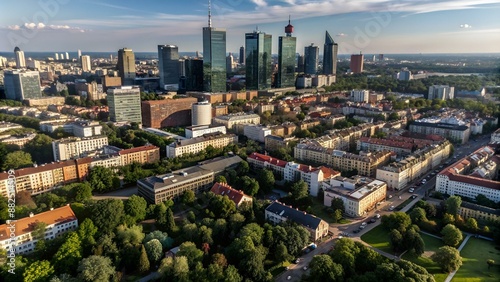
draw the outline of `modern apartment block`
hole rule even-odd
[[[500,169],[500,155],[495,155],[495,151],[492,147],[486,146],[477,150],[470,155],[466,157],[446,168],[437,175],[436,180],[436,191],[450,195],[455,195],[475,199],[477,195],[481,194],[495,202],[500,202],[500,181],[497,181]]]
[[[454,99],[454,87],[451,87],[447,85],[434,85],[429,87],[428,98],[430,100],[436,99],[441,100],[445,100]]]
[[[429,135],[432,134],[441,136],[446,138],[454,142],[461,144],[467,143],[471,134],[471,130],[470,127],[466,125],[452,124],[440,122],[429,122],[426,120],[418,120],[410,124],[409,131],[412,132]]]
[[[53,155],[55,161],[59,161],[83,157],[91,153],[101,150],[103,146],[108,145],[108,140],[107,136],[97,136],[99,137],[83,138],[70,138],[57,140],[52,142]]]
[[[350,216],[355,217],[363,216],[370,211],[376,208],[377,204],[386,199],[387,185],[385,182],[365,177],[357,176],[351,178],[337,177],[330,179],[330,183],[323,183],[324,195],[324,206],[331,206],[333,199],[338,198],[344,202],[345,213]]]
[[[377,169],[376,175],[376,179],[386,182],[389,188],[395,190],[400,190],[404,188],[413,181],[419,178],[429,171],[438,167],[450,156],[451,146],[451,143],[446,140],[442,142],[416,151],[404,159],[398,162],[387,165]]]
[[[200,137],[206,134],[215,133],[219,133],[226,134],[227,132],[226,127],[224,126],[218,126],[203,125],[199,126],[190,126],[185,128],[185,137],[189,139],[191,138],[195,138]]]
[[[272,130],[269,128],[264,126],[251,124],[249,125],[244,125],[243,128],[243,134],[249,139],[257,141],[261,143],[265,143],[265,137],[271,134]]]
[[[329,224],[320,218],[315,216],[291,207],[276,201],[275,201],[265,209],[265,219],[276,225],[289,220],[303,226],[310,232],[310,236],[311,240],[315,242],[328,235]]]
[[[150,101],[144,101],[141,103],[142,113],[142,122],[144,127],[159,128],[182,126],[187,126],[191,125],[191,111],[192,105],[198,101],[196,98],[190,98],[170,99]]]
[[[238,136],[234,134],[226,134],[214,133],[212,134],[205,134],[204,136],[190,139],[180,140],[176,142],[172,143],[166,147],[167,155],[168,158],[173,158],[181,156],[185,154],[196,154],[205,149],[209,146],[213,146],[215,148],[223,148],[231,144],[236,144],[238,141]]]
[[[25,255],[33,252],[37,243],[40,239],[51,240],[61,236],[68,232],[75,231],[78,227],[78,220],[76,216],[69,205],[43,212],[35,215],[31,213],[29,217],[27,217],[15,220],[15,230],[11,231],[9,224],[0,225],[0,248],[16,254],[17,255]],[[41,223],[46,224],[45,231],[43,238],[36,238],[33,233],[36,229],[37,225]],[[14,245],[15,250],[9,250]]]
[[[113,87],[108,89],[106,98],[108,103],[109,109],[109,116],[111,121],[116,122],[131,122],[142,123],[141,111],[141,107],[140,88],[137,86],[122,86],[120,87]]]
[[[237,166],[243,160],[237,156],[230,156],[213,159],[206,161],[198,165],[186,168],[162,175],[148,177],[137,181],[138,190],[138,194],[146,199],[149,203],[158,204],[170,199],[176,201],[185,191],[190,190],[196,193],[205,191],[211,188],[214,182],[214,177],[222,173],[225,169]]]
[[[357,102],[368,103],[370,95],[369,90],[352,90],[350,96],[352,100],[352,101]]]
[[[390,151],[368,152],[360,152],[359,155],[343,151],[325,148],[311,144],[306,144],[302,143],[297,145],[294,150],[294,155],[296,159],[319,164],[323,164],[341,171],[352,171],[356,170],[359,175],[373,177],[376,175],[376,171],[378,167],[388,164],[395,153]]]
[[[232,114],[214,117],[213,119],[213,123],[226,126],[227,129],[231,129],[237,124],[260,124],[260,116],[256,114],[250,113],[234,113],[236,114]]]

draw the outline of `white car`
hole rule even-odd
[[[394,206],[390,206],[389,210],[392,211],[396,208]]]
[[[411,193],[415,192],[414,191],[414,188],[410,188],[409,191]]]
[[[364,222],[360,225],[362,226],[366,226],[367,224],[368,223]]]
[[[288,277],[287,275],[287,280],[291,280],[292,277],[289,275]]]
[[[380,214],[375,214],[375,218],[377,218],[377,219],[381,217]]]

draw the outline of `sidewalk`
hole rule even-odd
[[[466,244],[469,239],[472,235],[471,234],[467,234],[467,236],[461,244],[457,250],[460,252],[462,249]],[[449,282],[451,281],[458,270],[458,269],[449,274],[447,278],[446,278],[444,282]]]

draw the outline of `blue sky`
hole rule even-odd
[[[339,54],[359,53],[473,53],[500,52],[500,1],[486,0],[276,0],[212,0],[212,26],[227,29],[227,52],[236,52],[244,43],[244,33],[257,29],[273,35],[273,52],[277,53],[278,37],[284,34],[284,28],[290,14],[298,43],[297,52],[303,53],[304,47],[313,43],[323,48],[325,30],[329,31],[339,45]],[[2,1],[0,12],[0,51],[11,51],[16,45],[27,51],[114,51],[126,46],[136,51],[155,51],[158,44],[177,44],[180,51],[202,51],[202,27],[207,26],[207,14],[208,0],[150,0],[144,1],[120,0],[24,0],[20,1]]]

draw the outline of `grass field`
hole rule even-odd
[[[434,275],[436,282],[443,282],[449,274],[442,273],[440,267],[430,259],[430,256],[442,246],[445,244],[440,239],[424,234],[420,234],[424,242],[425,246],[425,252],[422,256],[418,257],[413,256],[407,252],[402,258],[408,260],[421,266],[427,269],[429,273]]]
[[[500,251],[496,249],[494,243],[486,240],[471,237],[461,252],[461,255],[463,259],[463,264],[457,272],[452,281],[453,282],[496,282],[500,281],[500,266],[498,265],[500,261]],[[497,264],[489,269],[486,262],[489,259],[493,259]]]
[[[392,248],[390,244],[390,240],[389,233],[381,226],[383,225],[379,225],[374,228],[361,236],[361,239],[373,247],[388,253],[393,253]]]

